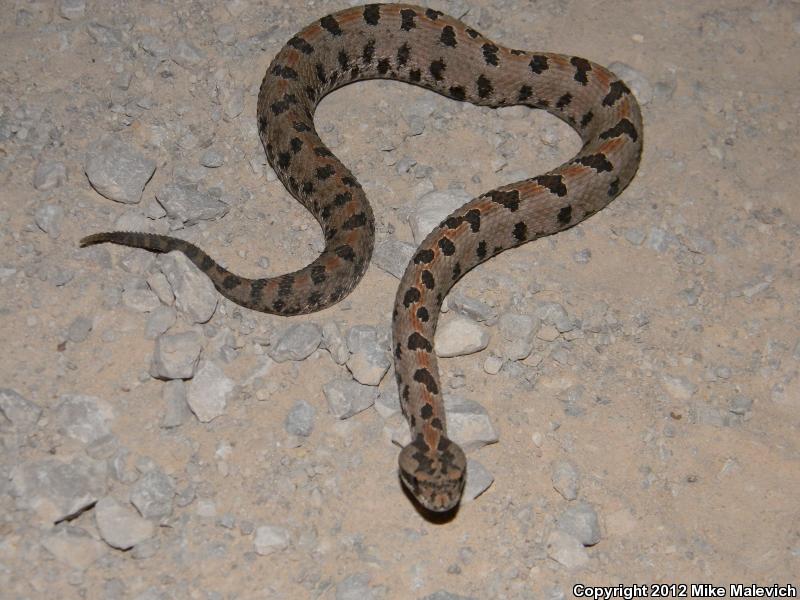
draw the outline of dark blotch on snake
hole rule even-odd
[[[286,43],[290,46],[300,51],[305,54],[312,54],[314,51],[314,47],[305,40],[299,36],[295,36]]]
[[[497,54],[499,50],[497,46],[491,43],[485,43],[482,47],[483,57],[486,64],[493,66],[499,66],[499,59]]]
[[[363,16],[365,22],[369,25],[373,26],[377,25],[380,19],[380,6],[376,4],[371,4],[364,7]]]
[[[427,368],[421,368],[416,370],[413,376],[414,381],[423,384],[430,393],[435,394],[439,394],[439,389],[434,378],[428,370]]]
[[[321,83],[325,84],[327,81],[327,75],[325,67],[320,63],[315,64],[315,71],[318,79]]]
[[[493,93],[494,89],[492,85],[490,80],[483,75],[480,75],[478,78],[476,83],[479,97],[481,98],[485,98],[489,96]]]
[[[290,274],[279,277],[278,294],[280,296],[286,296],[291,294],[294,284],[294,276]]]
[[[343,259],[350,262],[354,261],[355,257],[355,253],[352,247],[348,245],[343,245],[338,247],[335,251],[336,255]]]
[[[324,265],[314,265],[311,270],[311,276],[312,282],[316,285],[323,283],[327,279],[326,270]]]
[[[448,25],[443,28],[440,36],[440,40],[442,44],[448,47],[455,47],[457,43],[454,30],[452,26]]]
[[[449,93],[452,98],[460,101],[464,101],[466,97],[465,89],[461,86],[451,86],[449,89]]]
[[[316,291],[309,295],[308,299],[308,303],[310,306],[314,306],[318,305],[321,301],[323,297],[322,292]]]
[[[413,303],[418,301],[421,297],[420,290],[415,287],[410,287],[406,292],[404,296],[403,304],[407,308]]]
[[[618,80],[610,84],[609,88],[609,92],[604,98],[601,105],[609,107],[612,106],[624,95],[630,94],[630,90],[623,82]]]
[[[342,31],[337,20],[331,15],[329,15],[320,19],[320,25],[333,36],[338,36],[342,34]]]
[[[414,20],[417,15],[416,11],[409,9],[404,9],[400,11],[401,17],[401,29],[405,31],[409,31],[416,27]]]
[[[632,122],[625,118],[623,118],[613,127],[598,135],[600,139],[610,139],[624,134],[628,136],[632,141],[636,142],[638,138],[638,134]]]
[[[315,172],[317,178],[321,180],[327,180],[330,176],[334,174],[335,170],[332,165],[325,165],[325,166],[317,168]]]
[[[362,212],[352,216],[343,223],[342,229],[347,231],[355,229],[364,226],[367,221],[366,213]]]
[[[416,264],[422,263],[427,264],[433,261],[434,257],[434,251],[430,249],[425,249],[417,252],[412,261]]]
[[[396,55],[397,61],[397,66],[401,67],[405,66],[410,58],[411,48],[408,43],[404,43],[398,50]]]
[[[352,200],[352,194],[349,192],[345,192],[343,193],[337,194],[334,198],[333,204],[338,207],[343,206],[348,203]]]
[[[560,175],[542,175],[534,178],[535,182],[544,187],[551,193],[561,197],[565,196],[567,193],[567,188],[563,181],[563,177]]]
[[[588,72],[592,70],[591,63],[586,59],[578,57],[572,57],[569,62],[576,68],[576,72],[574,76],[575,80],[583,85],[588,85],[588,78],[587,76]]]
[[[409,337],[407,343],[408,349],[414,351],[419,350],[423,350],[430,353],[433,348],[431,342],[421,334],[417,332],[413,332]]]
[[[548,60],[546,56],[540,55],[534,55],[530,61],[529,66],[532,72],[536,74],[540,74],[549,68],[548,64]]]
[[[526,223],[522,222],[518,222],[514,227],[513,231],[513,235],[517,241],[522,242],[527,239],[527,227]]]
[[[613,170],[613,164],[601,153],[585,156],[584,156],[574,161],[576,163],[584,165],[592,168],[599,173],[602,172],[609,172]]]
[[[374,56],[376,40],[370,39],[364,46],[362,50],[362,61],[367,64],[371,62]]]
[[[470,209],[466,214],[463,219],[470,224],[471,231],[474,233],[480,231],[481,221],[481,213],[479,209]]]
[[[441,249],[443,254],[446,256],[450,256],[454,254],[456,250],[456,247],[450,239],[446,237],[441,237],[438,242],[438,245]]]
[[[435,80],[440,81],[443,79],[443,74],[446,68],[446,64],[443,60],[439,59],[431,62],[429,66],[429,71]]]
[[[442,222],[439,226],[441,228],[456,229],[464,221],[464,217],[458,216],[450,216]]]
[[[222,287],[227,290],[237,287],[242,282],[240,278],[234,275],[229,275],[222,281]]]
[[[498,190],[493,190],[487,193],[487,195],[494,202],[503,206],[511,212],[515,212],[519,207],[519,192],[515,190],[502,191]]]

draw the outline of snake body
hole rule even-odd
[[[504,48],[457,20],[435,10],[403,4],[373,4],[345,9],[315,21],[290,39],[273,60],[261,84],[257,110],[258,130],[270,164],[285,187],[319,222],[327,244],[318,259],[299,271],[273,278],[247,279],[222,268],[194,244],[168,236],[130,232],[97,233],[81,240],[81,245],[109,242],[161,252],[179,250],[208,275],[221,294],[240,305],[262,312],[293,316],[326,308],[347,295],[364,275],[374,246],[374,217],[360,183],[320,140],[313,123],[314,108],[325,94],[354,81],[382,78],[418,85],[454,99],[492,107],[521,104],[546,110],[571,125],[581,137],[583,147],[575,157],[550,172],[486,192],[450,214],[422,242],[402,277],[393,312],[393,352],[402,410],[410,427],[412,441],[400,452],[399,474],[406,487],[426,509],[445,512],[459,504],[466,476],[466,458],[461,448],[447,437],[445,412],[433,341],[442,301],[452,286],[469,270],[506,249],[572,227],[603,208],[629,184],[639,164],[643,141],[640,109],[630,89],[610,71],[584,58]]]

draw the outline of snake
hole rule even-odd
[[[261,312],[289,316],[315,312],[335,304],[350,293],[367,270],[376,238],[373,211],[359,182],[320,139],[313,121],[316,106],[325,95],[352,82],[374,79],[398,80],[428,89],[455,100],[495,108],[518,105],[545,110],[570,125],[581,136],[581,149],[573,158],[549,172],[488,191],[466,203],[441,221],[416,249],[400,281],[392,316],[392,351],[401,409],[410,429],[411,440],[399,453],[399,479],[423,509],[441,514],[458,508],[467,476],[467,459],[461,447],[447,436],[445,406],[433,341],[442,304],[450,288],[471,269],[509,248],[570,228],[602,209],[625,189],[638,169],[643,145],[641,111],[631,88],[609,70],[584,58],[554,53],[517,50],[499,45],[464,23],[437,10],[404,4],[370,4],[342,10],[317,19],[288,40],[271,62],[261,84],[257,104],[257,127],[267,160],[283,185],[317,220],[325,238],[325,248],[313,262],[298,271],[274,277],[250,279],[234,274],[187,240],[157,234],[125,231],[96,233],[80,240],[81,247],[107,242],[163,253],[179,250],[210,278],[218,292],[238,305]]]

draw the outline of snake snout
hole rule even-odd
[[[437,512],[444,512],[453,509],[460,501],[466,478],[466,458],[461,448],[449,439],[441,437],[436,449],[429,448],[421,436],[403,449],[399,458],[400,475],[404,484],[420,504],[429,510]]]

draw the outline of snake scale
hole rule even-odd
[[[374,216],[360,183],[320,140],[313,123],[314,108],[327,93],[355,81],[382,78],[418,85],[454,99],[491,107],[522,105],[544,109],[572,126],[582,138],[582,148],[574,158],[550,172],[483,193],[448,216],[421,243],[402,277],[393,312],[393,352],[402,410],[409,424],[412,440],[399,454],[399,472],[403,483],[424,508],[444,512],[458,505],[466,477],[466,458],[461,448],[447,437],[444,405],[433,341],[441,305],[450,288],[470,269],[509,248],[572,227],[603,208],[627,186],[638,168],[643,142],[640,109],[630,89],[610,71],[586,59],[552,53],[515,50],[498,45],[461,22],[435,10],[403,4],[372,4],[345,9],[315,21],[290,39],[273,60],[261,84],[257,108],[258,131],[269,162],[284,186],[319,221],[326,243],[321,256],[301,270],[273,278],[249,279],[231,273],[190,242],[161,235],[131,232],[96,233],[81,240],[81,246],[109,242],[160,252],[179,250],[208,275],[220,293],[237,304],[266,313],[294,315],[322,310],[346,296],[362,278],[371,257],[374,241]]]

